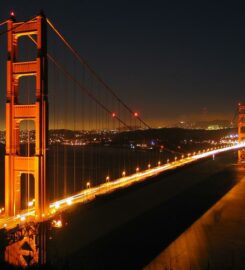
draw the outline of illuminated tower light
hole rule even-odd
[[[15,12],[14,11],[10,11],[10,15],[11,17],[15,17]]]

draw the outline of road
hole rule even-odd
[[[152,177],[168,171],[173,170],[186,165],[205,158],[212,156],[214,157],[219,154],[225,152],[238,149],[244,148],[245,144],[243,143],[216,149],[211,149],[205,150],[201,152],[195,152],[191,155],[176,161],[162,165],[160,164],[156,167],[141,171],[131,175],[120,178],[116,180],[99,185],[95,187],[90,187],[78,193],[66,198],[53,202],[49,206],[49,210],[47,213],[43,213],[42,217],[37,217],[33,208],[30,208],[13,217],[4,217],[0,218],[0,228],[10,229],[15,227],[18,224],[24,223],[28,221],[34,221],[38,222],[47,220],[52,218],[59,213],[64,211],[73,205],[87,202],[95,199],[97,196],[112,192],[118,189],[125,188],[138,182],[142,182]]]

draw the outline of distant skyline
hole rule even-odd
[[[9,16],[10,10],[14,10],[18,20],[24,20],[31,17],[42,9],[45,13],[57,26],[79,52],[128,105],[140,113],[143,118],[153,126],[165,126],[180,120],[188,121],[224,119],[232,120],[238,102],[245,102],[244,88],[245,56],[244,52],[245,44],[244,26],[245,28],[244,10],[241,1],[142,1],[51,1],[45,0],[27,1],[8,1],[1,1],[0,5],[1,13],[0,22]],[[0,101],[1,127],[3,123],[5,93],[5,73],[1,67],[0,81],[1,89]],[[0,66],[5,65],[6,55],[6,45],[2,39],[0,45]]]

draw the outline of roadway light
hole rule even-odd
[[[183,160],[184,156],[184,155],[182,155],[181,157]]]
[[[151,164],[148,164],[148,169],[152,168],[151,167]]]
[[[109,182],[110,180],[110,176],[106,176],[106,182]]]
[[[34,205],[35,200],[33,198],[33,200],[28,202],[28,207],[33,207]]]
[[[167,163],[169,163],[169,161],[171,160],[167,159]]]
[[[139,172],[139,167],[137,167],[136,170],[136,172]]]
[[[175,156],[174,160],[175,158],[175,162],[177,160],[177,156]]]
[[[90,182],[87,182],[86,185],[87,188],[90,188],[91,184],[90,186]]]
[[[123,178],[126,174],[126,171],[123,171],[122,174]]]
[[[60,205],[57,201],[55,204],[55,208],[57,209],[61,206]]]
[[[72,199],[70,198],[69,197],[66,201],[67,205],[71,205],[72,203]]]
[[[158,161],[158,166],[162,165],[161,164],[161,161]]]

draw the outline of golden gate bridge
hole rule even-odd
[[[104,178],[98,171],[102,168],[103,154],[99,155],[92,146],[79,157],[77,150],[77,146],[109,144],[112,136],[121,131],[123,141],[129,131],[151,129],[139,113],[131,109],[116,93],[90,66],[73,47],[55,26],[43,13],[23,22],[17,22],[13,12],[11,17],[0,25],[7,25],[7,30],[0,33],[7,36],[7,46],[8,54],[7,61],[6,102],[5,191],[5,206],[1,209],[0,228],[6,230],[13,236],[10,244],[6,249],[5,261],[18,265],[26,266],[22,248],[23,244],[31,235],[39,234],[39,244],[35,243],[32,236],[32,263],[46,263],[44,229],[41,225],[38,234],[35,228],[36,224],[43,224],[48,220],[54,220],[54,226],[62,226],[62,221],[55,218],[59,213],[77,203],[82,203],[92,200],[97,196],[149,179],[153,176],[185,165],[207,157],[231,150],[238,150],[238,162],[244,166],[245,158],[244,144],[245,134],[245,106],[239,104],[238,125],[238,143],[230,145],[212,147],[189,153],[183,153],[171,150],[162,145],[153,154],[149,151],[136,151],[134,163],[129,162],[131,153],[122,148],[117,150],[123,152],[118,161],[113,159],[109,162],[111,166],[103,170]],[[138,146],[145,150],[145,139],[137,132],[131,143],[132,148],[136,148],[138,140]],[[90,158],[93,171],[81,172],[86,169],[85,160]],[[165,150],[171,152],[171,158],[166,159]],[[94,131],[89,134],[89,129]],[[157,143],[152,141],[153,146]]]

